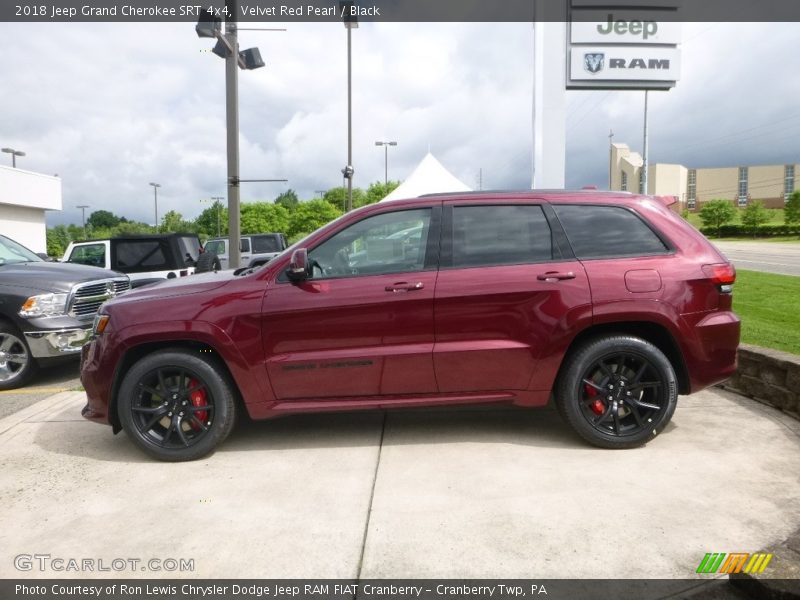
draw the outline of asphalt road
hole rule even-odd
[[[711,241],[731,260],[738,269],[758,271],[789,275],[800,276],[800,243],[786,242],[739,241]]]
[[[0,418],[10,415],[58,392],[83,390],[79,379],[79,362],[75,360],[47,369],[40,369],[28,386],[16,390],[0,391]]]

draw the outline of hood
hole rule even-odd
[[[128,303],[162,299],[172,297],[196,294],[213,290],[236,278],[231,271],[220,271],[192,275],[184,277],[164,280],[163,282],[136,288],[108,302],[107,305],[119,305]]]
[[[28,288],[44,292],[69,292],[73,285],[102,279],[121,277],[126,277],[124,274],[96,267],[70,263],[48,262],[37,262],[13,263],[0,265],[0,285],[12,285],[16,287]]]

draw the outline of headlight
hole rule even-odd
[[[97,314],[95,317],[93,322],[92,333],[95,336],[102,334],[105,330],[108,324],[110,316],[106,314]]]
[[[23,304],[19,312],[20,316],[26,318],[37,317],[60,316],[66,315],[67,294],[55,294],[49,293],[29,297]]]

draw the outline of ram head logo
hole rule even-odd
[[[584,56],[584,69],[592,74],[596,74],[604,68],[604,53],[586,53]]]

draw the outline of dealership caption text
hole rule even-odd
[[[226,8],[198,5],[183,4],[176,6],[161,6],[157,5],[144,7],[125,4],[106,4],[102,6],[84,5],[80,7],[42,4],[15,4],[15,16],[28,18],[33,17],[45,19],[72,19],[80,17],[148,17],[156,18],[171,17],[198,17],[205,13],[222,18],[229,16]],[[343,5],[318,6],[312,5],[273,5],[265,6],[244,4],[239,7],[239,17],[331,17],[342,18],[346,16],[381,17],[380,8],[375,6]]]
[[[545,586],[533,584],[528,589],[521,585],[452,585],[441,584],[428,588],[416,585],[335,584],[277,585],[217,585],[198,585],[188,583],[180,585],[166,584],[162,585],[152,584],[139,585],[129,584],[87,585],[53,584],[49,586],[19,584],[15,585],[15,596],[26,596],[80,596],[100,598],[104,595],[110,595],[164,596],[202,598],[207,596],[286,597],[317,595],[323,596],[361,593],[361,595],[419,597],[424,593],[446,596],[458,595],[463,596],[510,598],[525,596],[548,595]]]

